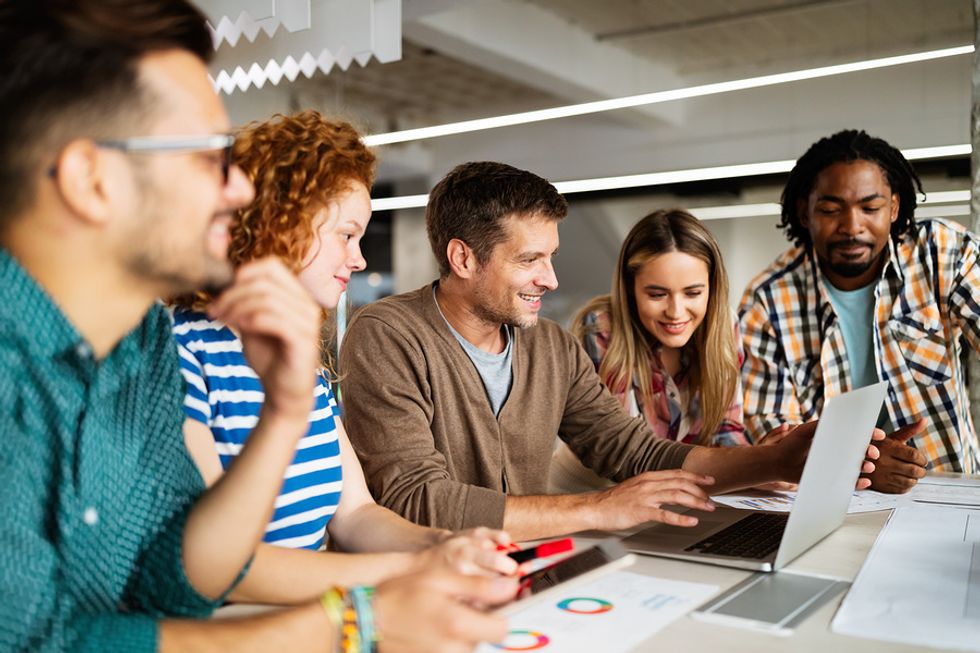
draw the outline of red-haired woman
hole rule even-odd
[[[262,568],[261,577],[277,577],[284,602],[318,596],[328,584],[374,583],[442,559],[465,571],[486,570],[514,573],[515,564],[494,549],[507,538],[503,533],[482,529],[451,538],[446,531],[420,527],[375,504],[367,489],[359,463],[347,439],[328,379],[334,377],[327,346],[323,347],[324,365],[317,383],[308,432],[299,443],[275,506],[275,511],[252,569]],[[230,230],[229,259],[237,266],[261,257],[276,256],[288,265],[328,315],[337,305],[351,275],[365,267],[359,243],[371,216],[369,190],[374,178],[375,156],[364,146],[357,131],[347,123],[327,119],[313,110],[249,125],[237,135],[232,159],[254,182],[257,199],[234,216]],[[174,328],[187,385],[185,435],[189,449],[207,484],[215,483],[234,460],[258,420],[264,397],[262,386],[243,355],[241,341],[231,328],[207,316],[211,294],[205,291],[175,301]],[[337,549],[362,555],[308,554],[290,549],[320,550],[327,535]],[[249,577],[245,578],[235,597],[248,599]],[[259,593],[268,602],[268,586]]]

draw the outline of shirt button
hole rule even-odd
[[[97,510],[93,507],[90,506],[85,509],[83,516],[83,520],[88,526],[93,526],[97,523],[99,518]]]
[[[93,353],[91,348],[86,342],[81,342],[76,346],[75,351],[77,355],[81,358],[88,359],[92,357]]]

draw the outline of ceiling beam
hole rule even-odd
[[[685,82],[669,68],[633,54],[613,45],[598,42],[592,34],[554,14],[532,4],[515,0],[483,0],[459,4],[449,10],[421,16],[404,24],[403,35],[419,44],[430,47],[446,55],[571,101],[577,102],[614,97],[683,86]],[[621,111],[614,116],[648,125],[679,124],[683,122],[684,109],[680,102],[668,105],[644,107]]]

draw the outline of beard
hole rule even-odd
[[[857,261],[851,262],[846,260],[840,261],[833,261],[833,252],[835,249],[848,247],[856,244],[867,245],[870,251],[871,247],[867,242],[853,240],[830,244],[827,248],[827,266],[832,273],[844,278],[855,278],[861,276],[877,265],[885,255],[886,248],[883,248],[877,255],[871,254],[866,261]]]
[[[474,315],[488,324],[512,326],[523,329],[537,325],[537,315],[523,315],[513,303],[507,303],[507,296],[498,296],[482,284],[477,288],[476,295],[477,301],[473,309]]]
[[[474,314],[483,321],[489,324],[497,324],[510,326],[523,329],[537,325],[537,316],[526,316],[517,314],[516,311],[505,311],[495,307],[481,304],[474,307]]]
[[[188,227],[181,224],[169,210],[168,193],[154,183],[144,171],[139,170],[136,179],[141,197],[133,223],[121,240],[124,264],[130,273],[163,289],[166,296],[175,296],[200,290],[205,290],[215,296],[232,282],[235,270],[226,258],[217,258],[208,251],[207,242],[211,221],[206,224],[194,240],[187,237]],[[212,221],[223,216],[213,215]]]

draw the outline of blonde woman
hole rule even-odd
[[[737,329],[728,300],[728,278],[719,249],[709,231],[694,217],[681,209],[659,210],[641,219],[631,230],[621,248],[610,294],[594,298],[573,318],[572,331],[590,355],[604,384],[633,416],[644,416],[657,437],[700,445],[735,446],[750,444],[743,428],[740,376],[741,354]],[[566,445],[560,443],[551,466],[551,491],[566,494],[608,487],[610,483],[582,465]]]

